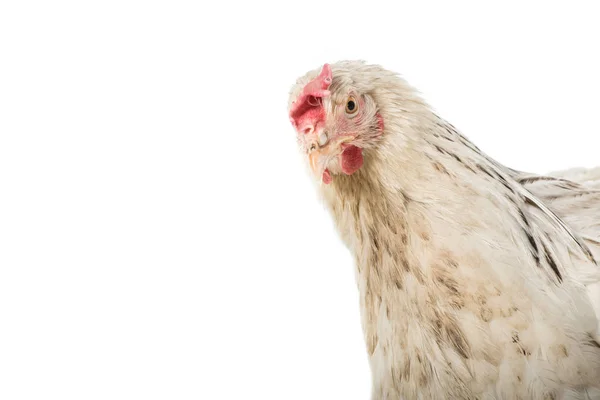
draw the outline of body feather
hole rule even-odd
[[[600,389],[600,347],[598,339],[600,269],[595,261],[600,258],[600,212],[600,192],[586,185],[559,178],[540,177],[511,170],[489,158],[445,120],[436,115],[401,78],[376,66],[347,62],[333,65],[332,98],[350,87],[372,97],[385,123],[385,132],[376,142],[365,146],[364,166],[353,175],[336,175],[331,184],[317,186],[326,206],[330,210],[341,238],[354,256],[364,333],[372,371],[373,399],[454,398],[477,399],[585,399]],[[292,89],[291,102],[303,87],[318,72],[311,72]]]

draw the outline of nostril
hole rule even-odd
[[[313,127],[306,127],[303,131],[304,134],[309,134],[313,132]]]

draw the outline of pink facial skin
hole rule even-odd
[[[327,116],[322,99],[330,95],[329,88],[332,82],[332,72],[329,65],[325,64],[318,76],[305,85],[302,91],[296,100],[292,105],[289,115],[292,124],[298,133],[308,134],[318,130],[325,125]],[[344,174],[351,175],[360,169],[364,162],[363,153],[363,149],[351,143],[342,144],[342,152],[339,156],[338,160],[341,170]],[[341,131],[347,131],[352,129],[353,125],[350,120],[340,120],[337,128]],[[322,182],[329,185],[333,179],[329,170],[325,169],[322,175]],[[383,120],[381,115],[377,114],[379,129],[383,133]],[[363,106],[361,99],[358,99],[361,107]]]
[[[309,133],[305,129],[307,125],[313,125],[316,129],[317,125],[325,123],[326,113],[322,103],[321,98],[331,95],[328,89],[332,81],[332,75],[330,66],[326,63],[322,69],[321,74],[304,86],[302,93],[298,97],[296,101],[292,106],[290,112],[290,120],[295,129],[299,132]]]

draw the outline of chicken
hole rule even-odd
[[[333,218],[340,237],[353,255],[359,292],[362,323],[372,374],[372,399],[579,399],[600,398],[600,171],[568,171],[563,178],[540,176],[512,170],[491,159],[436,113],[399,76],[380,67],[347,60],[317,69],[298,79],[290,93],[289,116],[323,202]],[[582,182],[569,180],[570,175]]]

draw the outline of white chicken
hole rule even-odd
[[[401,77],[378,66],[352,61],[325,66],[300,78],[290,92],[289,115],[301,148],[318,182],[317,187],[341,237],[355,259],[363,328],[372,374],[372,399],[600,399],[600,235],[600,170],[577,170],[549,177],[514,171],[491,159],[434,112]]]

